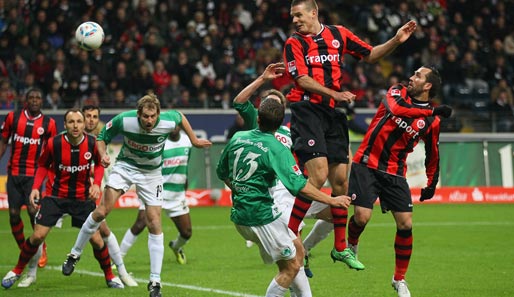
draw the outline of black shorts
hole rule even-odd
[[[9,208],[16,209],[20,209],[24,205],[29,205],[29,198],[32,188],[34,181],[34,176],[13,176],[9,174],[8,175],[6,187],[8,198]]]
[[[404,177],[388,174],[384,172],[369,168],[362,164],[356,163],[352,163],[349,181],[349,186],[348,195],[351,197],[354,193],[357,197],[351,203],[355,205],[367,208],[372,209],[375,202],[379,197],[381,208],[384,213],[390,210],[400,212],[412,212],[412,201],[411,192],[406,180]]]
[[[313,158],[323,156],[327,157],[328,164],[339,163],[349,164],[349,140],[347,118],[345,113],[339,110],[324,105],[316,104],[306,101],[301,101],[290,104],[291,115],[291,135],[293,143],[293,148],[301,165]]]
[[[38,224],[49,227],[53,227],[62,216],[67,213],[72,217],[72,226],[80,228],[83,224],[89,215],[96,207],[95,201],[90,200],[82,201],[70,199],[66,199],[47,196],[39,201],[41,206],[35,218],[35,223]]]

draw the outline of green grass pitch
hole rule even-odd
[[[414,248],[407,279],[412,295],[417,297],[456,296],[514,296],[514,205],[422,205],[415,205],[414,218]],[[235,230],[229,219],[229,208],[192,208],[191,213],[193,224],[193,237],[185,247],[188,265],[178,265],[167,244],[177,233],[170,219],[162,218],[166,245],[162,272],[163,296],[263,296],[270,280],[277,272],[276,266],[264,265],[260,259],[257,247],[246,248],[244,241]],[[390,285],[394,264],[393,244],[395,228],[391,214],[382,215],[377,207],[371,221],[361,238],[358,257],[366,266],[366,270],[358,272],[349,269],[342,263],[333,263],[329,256],[333,238],[332,234],[312,252],[311,266],[315,277],[310,280],[313,296],[346,296],[373,297],[396,296]],[[67,217],[63,229],[53,229],[47,238],[49,262],[47,267],[38,271],[37,283],[29,288],[19,288],[15,286],[8,290],[0,289],[0,296],[35,296],[39,297],[72,296],[147,296],[146,287],[149,271],[149,260],[147,246],[147,231],[143,233],[125,258],[127,268],[141,285],[136,288],[117,290],[107,288],[97,262],[93,256],[91,247],[87,247],[72,276],[66,277],[61,274],[60,267],[75,240],[78,230],[70,227],[71,223]],[[18,249],[10,232],[7,211],[0,211],[0,278],[14,266],[18,257]],[[119,241],[136,216],[137,209],[115,209],[108,218],[108,223]],[[314,221],[306,220],[308,232]],[[26,237],[31,232],[30,227],[25,227]]]

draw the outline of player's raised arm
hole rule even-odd
[[[209,147],[213,144],[208,140],[206,139],[199,139],[194,132],[189,122],[186,117],[183,113],[180,113],[182,117],[182,121],[181,126],[182,128],[188,136],[192,143],[194,147],[200,148],[204,148]]]

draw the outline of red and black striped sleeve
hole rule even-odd
[[[428,187],[435,187],[437,185],[439,177],[439,159],[439,145],[440,125],[440,121],[439,117],[432,117],[433,120],[426,134],[422,138],[425,144],[425,151],[426,153],[425,164],[427,179],[428,179],[427,184]]]
[[[427,117],[432,116],[433,112],[433,108],[429,106],[419,106],[411,104],[406,101],[407,96],[407,88],[400,84],[396,84],[389,89],[385,97],[382,102],[386,109],[392,114],[396,116],[410,118]]]

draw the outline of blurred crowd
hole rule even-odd
[[[230,108],[233,97],[271,62],[280,61],[284,41],[294,30],[289,13],[290,1],[276,0],[237,1],[233,0],[122,0],[118,1],[24,0],[0,0],[0,109],[12,109],[22,106],[26,90],[37,85],[45,92],[45,108],[61,109],[95,103],[103,108],[121,108],[134,106],[136,100],[150,89],[155,91],[164,107],[187,108]],[[342,24],[374,46],[391,37],[401,25],[411,19],[418,21],[418,29],[408,41],[380,63],[370,65],[347,58],[345,87],[357,95],[355,107],[376,107],[390,84],[409,80],[407,75],[423,64],[437,65],[443,77],[443,91],[437,103],[445,103],[464,108],[486,108],[498,123],[496,130],[513,131],[514,35],[514,2],[503,0],[431,0],[377,1],[319,0],[320,18],[326,24]],[[76,26],[85,21],[95,21],[103,27],[106,37],[101,49],[89,52],[80,50],[74,38]],[[272,82],[271,86],[286,93],[292,84],[286,77]]]

